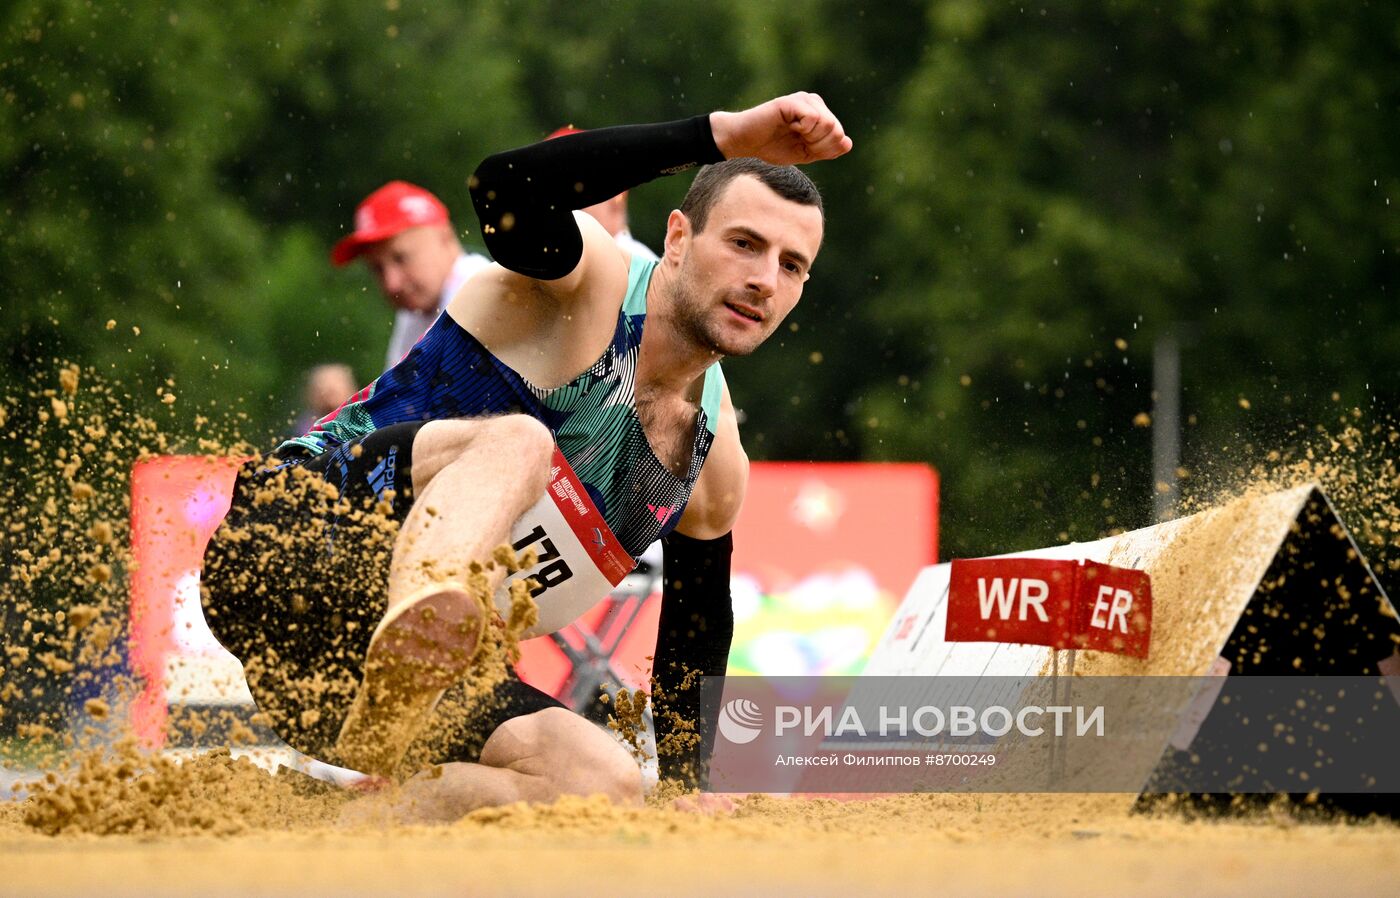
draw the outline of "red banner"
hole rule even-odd
[[[1072,562],[1023,558],[954,560],[951,566],[946,637],[947,641],[1024,643],[1063,648],[1071,648],[1075,572],[1078,565]]]
[[[1148,656],[1151,632],[1152,608],[1150,577],[1144,572],[1085,561],[1078,569],[1075,609],[1075,647],[1123,654],[1142,659]]]
[[[1084,649],[1110,652],[1147,658],[1151,628],[1151,602],[1150,577],[1144,572],[1089,562],[1020,558],[954,560],[951,565],[945,640],[952,642],[998,642],[1042,645],[1058,649]]]

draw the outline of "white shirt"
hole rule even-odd
[[[647,260],[655,260],[659,258],[650,248],[633,237],[628,229],[623,229],[613,237],[621,248],[633,256],[638,256]]]
[[[405,356],[428,329],[466,281],[480,270],[492,264],[489,258],[479,254],[463,252],[457,257],[440,293],[437,308],[431,311],[399,310],[395,313],[395,320],[386,356],[385,370],[398,363]]]

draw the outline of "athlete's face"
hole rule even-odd
[[[695,234],[682,214],[674,211],[668,232],[667,253],[681,256],[673,302],[676,325],[702,346],[727,357],[751,354],[780,324],[798,302],[822,239],[822,215],[818,208],[784,199],[757,179],[746,174],[732,180],[711,209],[703,231]]]
[[[375,244],[363,253],[366,263],[387,300],[397,309],[426,312],[436,311],[440,294],[459,252],[457,241],[450,227],[444,225],[409,228],[390,238]]]

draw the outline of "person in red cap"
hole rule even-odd
[[[638,256],[646,260],[657,260],[657,255],[652,249],[632,236],[629,229],[628,218],[628,192],[624,191],[606,200],[580,210],[594,217],[614,239],[622,249],[632,256]],[[584,132],[572,125],[566,125],[555,130],[546,138],[552,140],[561,137]]]
[[[395,322],[386,356],[386,371],[407,354],[459,289],[474,274],[491,263],[489,258],[463,250],[444,204],[433,193],[405,181],[391,181],[367,196],[355,210],[355,231],[338,242],[331,251],[331,262],[342,267],[362,255],[386,299],[396,310]]]

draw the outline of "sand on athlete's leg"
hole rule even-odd
[[[479,762],[446,763],[415,775],[398,789],[371,795],[347,805],[341,815],[341,824],[352,825],[371,823],[444,823],[456,820],[475,810],[521,802],[549,804],[564,796],[605,796],[616,805],[641,806],[643,797],[641,770],[628,751],[608,734],[579,715],[564,708],[549,708],[507,720],[495,729],[483,747]]]
[[[349,763],[357,770],[383,776],[392,772],[416,734],[419,722],[429,715],[446,689],[467,674],[475,657],[489,605],[489,593],[485,594],[486,605],[463,584],[447,582],[428,586],[389,611],[376,630],[366,655],[362,683],[345,718],[337,748],[343,763]]]
[[[548,431],[534,419],[516,415],[489,419],[430,422],[414,438],[412,475],[415,500],[395,542],[388,587],[388,609],[371,642],[361,684],[336,743],[337,762],[354,769],[383,776],[392,775],[444,690],[470,671],[483,624],[492,612],[492,595],[508,572],[502,563],[477,564],[475,559],[491,558],[493,548],[508,541],[511,525],[544,491],[554,443]]]

